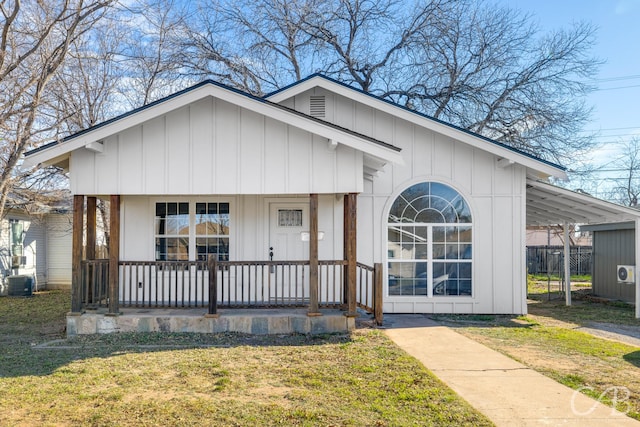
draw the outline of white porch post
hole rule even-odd
[[[570,268],[570,249],[569,228],[569,224],[565,220],[564,225],[564,261],[565,283],[565,289],[566,305],[569,306],[571,305],[571,291]]]
[[[637,217],[635,221],[634,241],[635,243],[635,317],[640,319],[640,275],[638,270],[640,267],[640,218]]]

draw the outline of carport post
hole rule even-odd
[[[635,317],[640,319],[640,274],[638,274],[638,269],[640,266],[640,217],[636,217],[635,224],[634,238],[635,240],[635,268],[636,272],[635,277]]]
[[[564,228],[564,261],[565,283],[565,290],[566,306],[571,306],[571,295],[570,262],[570,249],[569,228],[569,224],[565,221],[563,226]]]

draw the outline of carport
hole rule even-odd
[[[551,226],[562,225],[564,232],[564,260],[569,259],[569,224],[596,224],[617,223],[625,221],[635,221],[635,229],[640,230],[640,211],[635,209],[619,205],[596,198],[584,193],[569,190],[544,182],[531,179],[527,179],[526,200],[526,226]],[[571,305],[570,263],[565,262],[566,293],[566,304]],[[636,318],[640,318],[640,274],[636,274],[635,279],[636,294],[635,301],[635,308]],[[640,240],[636,231],[635,236],[635,265],[640,267]]]

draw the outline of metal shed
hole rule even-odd
[[[584,225],[581,230],[593,232],[593,245],[592,284],[594,294],[601,297],[635,303],[635,280],[627,273],[621,275],[624,277],[618,277],[618,266],[635,266],[635,221],[617,223]],[[624,276],[627,276],[625,281]]]

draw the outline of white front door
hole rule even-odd
[[[273,252],[273,261],[296,261],[309,259],[309,242],[302,240],[303,232],[309,233],[308,203],[286,203],[278,202],[270,204],[270,222],[269,245],[269,253]]]
[[[288,261],[305,261],[309,259],[309,243],[306,238],[304,242],[302,238],[303,233],[309,233],[309,204],[302,202],[289,203],[283,202],[275,202],[270,204],[269,250],[272,261],[282,261],[283,264],[270,267],[270,300],[276,303],[284,304],[301,305],[308,303],[308,267],[303,265],[295,265],[287,264]]]

